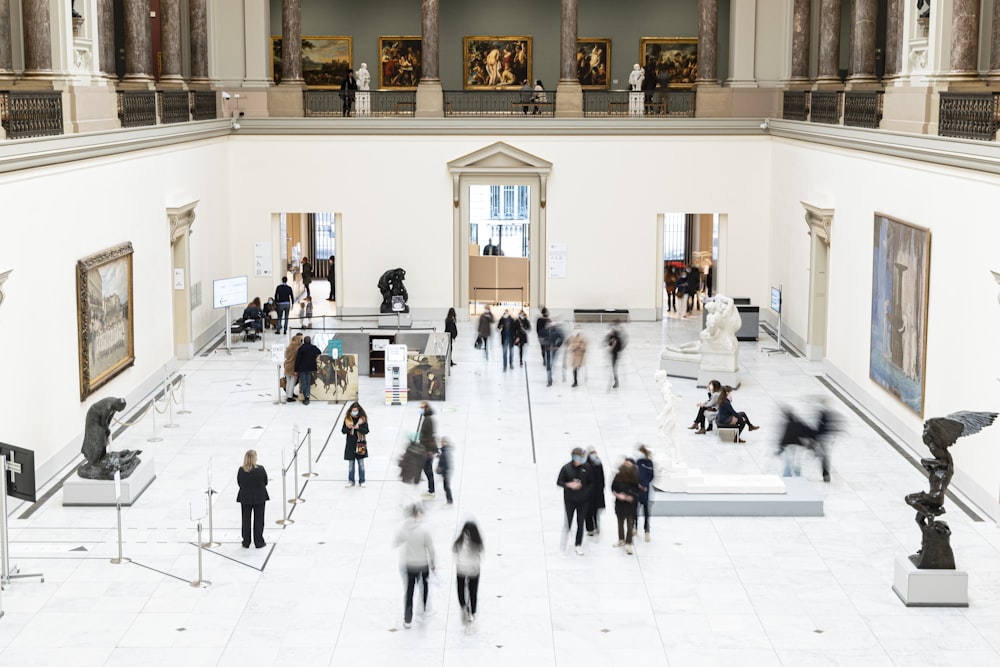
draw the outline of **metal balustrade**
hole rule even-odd
[[[787,120],[808,121],[809,109],[809,91],[793,91],[787,90],[783,92],[783,107],[782,118]]]
[[[356,93],[349,106],[346,115],[344,101],[339,90],[306,90],[304,94],[304,116],[312,117],[358,116],[358,96],[365,93]],[[415,115],[416,99],[415,91],[377,91],[367,91],[369,98],[369,117],[411,117]]]
[[[872,129],[878,129],[882,119],[884,91],[846,91],[844,97],[844,126],[860,127]]]
[[[60,135],[64,134],[62,96],[62,91],[0,91],[0,122],[8,138],[16,139]]]
[[[643,115],[634,117],[639,118],[695,117],[695,95],[694,90],[671,90],[667,91],[654,91],[644,96]],[[629,91],[584,90],[584,117],[631,117],[629,113]]]
[[[155,91],[118,91],[118,116],[123,128],[147,126],[157,125],[157,108]]]
[[[190,121],[190,97],[188,91],[158,91],[157,93],[159,114],[160,120],[163,124],[186,122]]]
[[[941,92],[939,98],[939,113],[938,132],[939,136],[991,141],[995,140],[1000,122],[1000,93],[959,93]]]
[[[206,91],[190,91],[191,98],[192,120],[212,120],[218,117],[217,104],[217,92],[210,90]]]
[[[817,123],[836,124],[840,123],[842,91],[812,91],[810,95],[810,112],[809,121]]]
[[[541,93],[522,91],[518,89],[499,90],[444,91],[444,116],[449,117],[516,117],[533,118],[554,116],[556,92],[548,90]]]

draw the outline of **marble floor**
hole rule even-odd
[[[452,438],[456,446],[455,506],[428,500],[425,520],[437,547],[439,577],[431,587],[431,613],[402,628],[402,585],[394,541],[408,494],[397,478],[396,461],[418,420],[417,405],[385,407],[381,380],[362,378],[360,392],[372,425],[367,488],[345,488],[341,405],[314,402],[310,405],[275,405],[276,366],[261,348],[207,353],[181,365],[185,413],[173,415],[177,428],[156,427],[163,442],[152,442],[149,416],[123,432],[114,448],[140,448],[155,464],[157,479],[133,507],[123,509],[125,565],[108,562],[117,554],[115,509],[64,507],[58,490],[24,519],[25,505],[12,506],[10,560],[24,572],[43,572],[46,579],[15,579],[2,594],[0,665],[186,665],[537,665],[1000,665],[1000,533],[992,522],[977,521],[951,504],[948,514],[960,567],[969,572],[971,605],[966,609],[904,608],[891,589],[894,558],[917,549],[919,534],[902,496],[926,487],[922,474],[818,379],[821,365],[798,358],[762,354],[772,339],[740,344],[743,384],[734,403],[763,427],[739,446],[685,429],[704,393],[691,380],[673,379],[680,445],[689,464],[710,472],[777,473],[782,467],[774,452],[784,404],[810,416],[818,400],[828,400],[844,421],[833,455],[832,483],[823,484],[816,462],[807,461],[802,472],[826,497],[824,518],[653,518],[651,543],[638,540],[634,557],[614,547],[614,513],[605,514],[599,539],[586,538],[583,557],[563,548],[562,500],[555,476],[574,446],[596,446],[609,471],[640,442],[655,443],[655,420],[662,403],[654,374],[661,345],[696,338],[696,319],[668,318],[664,323],[632,323],[621,363],[621,387],[610,390],[608,360],[595,349],[606,327],[583,325],[592,346],[581,387],[573,389],[557,372],[555,385],[547,388],[536,345],[526,349],[525,367],[503,373],[495,339],[489,362],[473,346],[473,324],[462,323],[446,402],[438,403],[438,433]],[[241,549],[235,476],[243,451],[255,447],[271,477],[265,549]],[[475,519],[486,543],[477,623],[467,635],[455,597],[451,544],[464,520]],[[293,524],[282,527],[282,459],[290,461],[296,429],[311,429],[315,479],[298,478],[302,504],[287,505]],[[214,489],[214,537],[222,545],[203,552],[205,588],[197,588],[196,515],[203,513],[210,474]],[[307,468],[304,445],[299,474]]]

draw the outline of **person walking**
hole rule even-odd
[[[635,462],[638,475],[639,493],[637,497],[636,520],[638,519],[639,509],[643,510],[644,516],[644,536],[645,542],[651,542],[650,519],[651,493],[653,486],[653,480],[655,476],[655,467],[651,458],[651,452],[644,444],[638,447],[641,457]]]
[[[532,101],[536,103],[533,108],[533,115],[539,114],[539,104],[547,104],[547,96],[542,82],[540,79],[535,81],[533,92]]]
[[[257,464],[257,452],[252,449],[245,452],[242,466],[238,469],[237,476],[238,489],[237,502],[241,503],[242,515],[242,548],[248,549],[252,538],[254,544],[258,549],[266,546],[263,536],[264,516],[265,504],[269,499],[266,487],[268,480],[266,470]]]
[[[605,493],[605,477],[603,464],[596,450],[592,447],[588,454],[588,464],[590,468],[593,481],[591,486],[592,492],[586,515],[585,526],[588,536],[600,536],[600,514],[606,508]]]
[[[547,308],[543,307],[540,312],[540,316],[536,319],[536,336],[538,337],[543,363],[546,369],[550,370],[551,352],[549,348],[549,334],[548,329],[551,324],[551,320]]]
[[[298,352],[302,344],[303,338],[303,333],[296,333],[291,339],[285,350],[284,366],[285,384],[286,402],[295,402],[294,389],[296,384],[297,378],[295,371],[295,365]]]
[[[617,366],[619,355],[624,347],[624,338],[617,321],[612,323],[609,331],[605,339],[605,343],[610,357],[612,377],[613,383],[611,388],[619,388],[619,382]]]
[[[359,486],[365,488],[365,470],[364,459],[368,457],[367,444],[367,435],[370,431],[366,412],[356,400],[350,406],[342,426],[342,433],[346,435],[344,454],[344,458],[348,463],[348,488],[355,486],[355,462],[357,465]]]
[[[445,321],[445,332],[449,335],[448,344],[448,355],[450,366],[455,366],[456,364],[453,360],[453,344],[458,335],[457,328],[457,315],[453,306],[448,311]]]
[[[435,426],[433,416],[434,412],[428,401],[422,401],[420,405],[420,419],[418,424],[419,442],[424,447],[425,457],[423,468],[423,472],[427,478],[428,490],[424,497],[426,499],[434,499],[435,495],[434,466],[434,458],[440,453],[435,434]]]
[[[486,305],[484,311],[479,317],[477,329],[479,340],[481,340],[485,358],[487,361],[489,358],[489,340],[492,333],[493,324],[495,320],[489,305]]]
[[[454,446],[450,439],[446,437],[442,437],[438,457],[437,471],[442,477],[442,484],[444,488],[446,496],[446,505],[453,505],[453,496],[451,486],[451,476],[453,468],[453,452]]]
[[[327,299],[329,301],[335,301],[336,296],[335,295],[336,278],[335,273],[335,256],[330,254],[328,261],[328,272],[327,276],[329,285],[329,295]]]
[[[500,333],[503,363],[503,370],[507,371],[508,365],[512,371],[513,365],[513,349],[518,328],[517,322],[510,314],[509,309],[505,309],[497,326]]]
[[[317,346],[312,344],[310,336],[305,336],[303,342],[296,355],[294,368],[302,393],[304,405],[310,404],[310,393],[313,373],[317,370],[317,360],[321,353]]]
[[[587,346],[587,342],[583,334],[581,327],[578,323],[574,328],[573,332],[567,340],[566,344],[568,349],[572,369],[573,379],[572,387],[578,387],[578,371],[583,366],[585,358]]]
[[[478,590],[484,544],[477,525],[472,521],[466,521],[452,548],[455,555],[458,600],[463,612],[463,621],[466,625],[467,633],[472,627],[477,611]]]
[[[288,321],[291,307],[294,300],[294,293],[292,289],[288,284],[288,280],[287,276],[282,276],[281,283],[276,288],[274,298],[277,314],[276,333],[282,333],[287,334],[288,330]],[[282,320],[284,323],[284,329],[282,332]]]
[[[628,458],[621,466],[612,482],[611,489],[615,499],[615,508],[618,530],[618,542],[612,546],[617,547],[624,546],[627,554],[633,555],[632,538],[635,531],[636,509],[636,503],[639,493],[639,480],[634,459]]]
[[[435,570],[435,550],[429,533],[422,523],[423,513],[418,503],[408,508],[408,519],[397,535],[395,542],[397,546],[401,546],[401,566],[406,576],[406,591],[404,601],[404,628],[410,628],[413,616],[413,596],[418,579],[422,586],[422,598],[424,614],[428,611],[428,583],[429,573]]]
[[[520,309],[517,320],[518,328],[515,340],[515,345],[517,345],[519,352],[519,366],[523,366],[523,351],[524,347],[527,343],[529,334],[531,330],[531,325],[529,317],[523,309]]]
[[[564,505],[566,520],[564,528],[563,541],[564,547],[575,515],[576,515],[575,553],[581,557],[584,553],[582,546],[585,519],[593,492],[592,488],[593,476],[590,468],[586,463],[586,456],[584,450],[580,447],[572,449],[571,460],[562,467],[557,477],[557,485],[564,489]]]
[[[355,100],[358,84],[353,69],[349,69],[347,75],[343,80],[340,87],[340,96],[342,100],[342,114],[345,118],[351,114]]]
[[[301,263],[301,276],[304,287],[306,291],[306,296],[311,297],[310,285],[314,277],[314,272],[312,264],[309,261],[308,257],[303,257]]]

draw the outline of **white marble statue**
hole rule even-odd
[[[639,64],[634,64],[633,69],[629,74],[628,81],[631,91],[640,91],[645,77],[645,73]]]
[[[667,378],[666,372],[662,370],[657,370],[654,377],[656,382],[661,385],[661,394],[663,401],[663,406],[657,417],[657,436],[661,444],[661,456],[655,457],[663,474],[667,475],[685,468],[682,454],[678,442],[674,406],[675,402],[671,384]]]
[[[701,370],[716,370],[726,372],[734,372],[738,370],[738,344],[736,333],[741,325],[741,318],[736,306],[731,298],[722,295],[718,295],[705,301],[706,319],[706,327],[699,335],[701,342]]]
[[[369,87],[371,76],[367,68],[366,63],[362,63],[359,69],[355,72],[355,76],[359,91],[369,91]]]

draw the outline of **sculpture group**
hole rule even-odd
[[[382,295],[382,302],[380,306],[380,313],[409,313],[409,308],[406,302],[408,298],[407,291],[403,282],[406,274],[402,268],[396,268],[385,271],[380,278],[377,285]]]
[[[81,478],[99,480],[112,480],[116,471],[120,474],[121,479],[127,478],[141,462],[140,456],[142,450],[125,450],[108,453],[107,448],[111,440],[111,432],[110,428],[115,412],[123,411],[127,403],[123,398],[109,397],[97,401],[88,411],[86,418],[82,451],[86,461],[77,468],[77,473]]]

